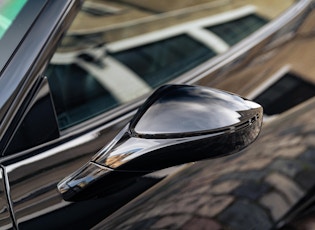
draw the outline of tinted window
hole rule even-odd
[[[59,137],[59,131],[53,106],[53,104],[49,90],[48,83],[46,79],[44,79],[35,97],[31,101],[30,105],[26,106],[29,107],[23,112],[23,106],[21,107],[20,116],[17,117],[15,122],[12,122],[13,126],[21,120],[22,121],[18,126],[8,147],[5,154],[7,155],[28,149],[44,143]],[[12,126],[12,131],[14,128]],[[25,113],[25,116],[22,115]]]
[[[263,19],[263,18],[256,15],[250,15],[236,20],[224,23],[219,25],[208,27],[207,29],[214,33],[218,36],[222,38],[225,42],[232,46],[233,45],[237,43],[252,33],[267,23],[267,20]]]
[[[167,82],[177,76],[195,67],[205,61],[216,55],[216,53],[200,43],[186,35],[181,35],[153,43],[128,50],[113,54],[114,57],[127,66],[141,77],[147,83],[154,88]]]
[[[8,29],[26,2],[28,0],[11,0],[9,1],[1,1],[0,4],[0,39],[1,39],[3,35]]]
[[[265,24],[266,20],[254,14],[256,9],[268,17],[264,10],[271,3],[259,3],[249,7],[247,2],[241,3],[236,3],[228,1],[218,5],[209,0],[201,1],[165,1],[132,1],[131,5],[129,1],[98,1],[86,0],[81,11],[63,40],[46,73],[49,79],[56,108],[60,127],[62,129],[78,124],[88,119],[149,94],[154,89],[175,79],[186,72],[209,60],[219,53],[225,52],[229,47],[224,41],[231,45],[239,41]],[[277,5],[277,12],[281,12],[287,7]],[[219,36],[215,39],[208,29]],[[212,25],[217,24],[206,29],[207,25]],[[243,18],[237,19],[242,14]],[[227,15],[226,9],[230,11]]]
[[[185,35],[178,36],[152,43],[116,53],[107,53],[102,57],[97,59],[91,54],[78,54],[74,62],[78,62],[78,64],[50,64],[45,73],[48,77],[57,113],[60,129],[65,129],[113,108],[126,102],[130,101],[136,97],[132,88],[129,93],[125,89],[135,87],[135,84],[124,85],[133,78],[132,82],[139,85],[143,85],[145,93],[173,79],[183,73],[195,67],[201,63],[216,55],[215,53],[204,45]],[[120,84],[114,83],[118,78],[126,79]],[[122,99],[118,94],[128,94],[122,98],[128,99]],[[117,61],[109,61],[109,58],[115,58]]]
[[[75,64],[69,65],[50,65],[48,68],[46,73],[48,77],[55,105],[56,112],[58,117],[58,122],[61,129],[71,126],[98,114],[106,111],[112,108],[118,104],[117,100],[89,73]]]
[[[0,71],[3,68],[27,32],[42,9],[45,5],[47,0],[5,0],[0,2],[0,48],[1,52],[0,59]]]

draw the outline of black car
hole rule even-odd
[[[151,2],[128,0],[119,1],[33,0],[1,1],[0,6],[0,125],[1,172],[0,185],[0,229],[211,229],[309,229],[312,223],[315,181],[313,177],[315,170],[313,109],[315,89],[314,3],[307,0],[277,3],[268,11],[263,11],[269,3],[264,1],[250,4],[246,1],[197,1]]]

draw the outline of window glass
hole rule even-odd
[[[117,106],[118,102],[111,94],[110,92],[103,87],[101,85],[91,74],[75,64],[69,65],[50,65],[48,68],[46,73],[49,78],[50,87],[54,102],[60,128],[63,129],[94,116],[102,112],[108,111],[110,109]]]
[[[257,15],[252,14],[248,16],[235,20],[218,25],[209,27],[207,29],[214,33],[218,36],[220,37],[227,43],[231,46],[234,45],[255,31],[267,23],[267,20]]]
[[[0,71],[4,68],[17,47],[22,40],[25,35],[34,22],[44,6],[45,6],[47,0],[0,0],[0,49],[1,53],[0,58]]]
[[[15,130],[15,124],[19,124],[16,130],[13,135],[13,137],[8,146],[5,154],[7,155],[11,154],[31,148],[57,138],[59,137],[59,129],[57,123],[50,92],[48,84],[47,79],[43,79],[42,83],[36,91],[35,97],[31,99],[30,105],[24,105],[27,107],[25,111],[22,106],[18,116],[17,115],[16,121],[12,122],[12,126],[9,130]],[[30,90],[30,97],[32,94],[32,90]],[[9,137],[12,133],[8,133]],[[20,124],[17,123],[21,120]]]
[[[192,38],[186,35],[182,35],[138,47],[128,50],[112,54],[112,56],[128,67],[138,75],[153,88],[157,87],[167,82],[177,76],[181,74],[216,55],[216,53]]]
[[[4,1],[0,1],[0,40],[4,34],[10,26],[17,15],[25,4],[27,0],[2,0]]]
[[[117,1],[105,0],[101,1],[87,0],[67,34],[62,41],[46,72],[51,87],[58,118],[60,129],[65,129],[117,107],[149,94],[154,89],[177,78],[182,74],[196,67],[202,63],[228,50],[230,46],[239,41],[265,24],[268,21],[258,16],[256,12],[263,13],[264,18],[271,19],[286,9],[288,4],[277,4],[272,14],[263,10],[270,7],[270,3],[261,2],[257,5],[249,1],[230,1],[214,4],[212,0],[175,1],[163,0],[157,1],[127,0]]]

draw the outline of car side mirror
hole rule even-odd
[[[256,103],[227,92],[198,86],[184,85],[166,85],[155,91],[139,109],[134,117],[126,127],[115,137],[113,141],[101,150],[84,166],[60,182],[58,188],[64,199],[70,201],[77,201],[99,196],[103,193],[113,188],[116,184],[133,177],[149,173],[169,167],[201,160],[225,156],[239,151],[251,144],[257,137],[261,129],[263,113],[262,107]]]

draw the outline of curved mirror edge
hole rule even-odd
[[[236,128],[251,119],[257,116],[260,112],[261,106],[256,103],[227,92],[199,86],[183,85],[168,85],[160,88],[154,92],[139,110],[131,122],[130,129],[131,133],[136,136],[162,136],[169,135],[170,137],[185,134],[189,135],[198,135],[204,133],[220,132],[226,130]]]

